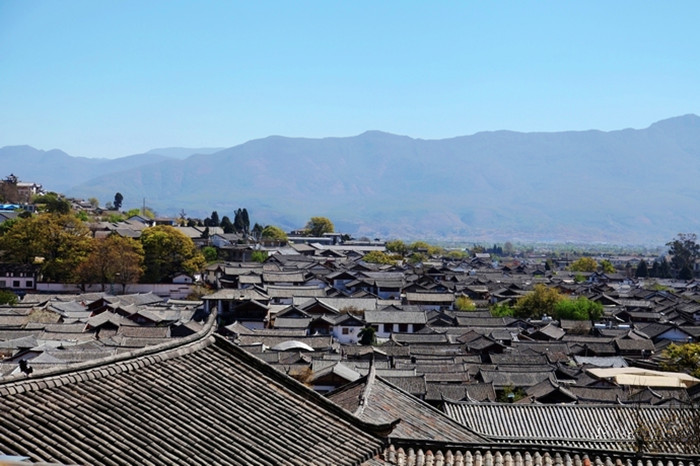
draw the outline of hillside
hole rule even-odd
[[[190,215],[206,215],[215,209],[223,216],[244,205],[251,213],[253,221],[278,224],[287,228],[299,227],[312,215],[329,216],[339,228],[357,235],[412,238],[484,240],[597,241],[628,243],[665,243],[678,232],[699,230],[700,118],[693,114],[661,121],[643,130],[597,131],[546,133],[488,132],[442,140],[423,140],[372,131],[354,137],[315,139],[268,137],[207,155],[194,155],[181,160],[148,154],[108,161],[73,158],[57,150],[18,159],[11,170],[24,179],[31,179],[70,195],[110,200],[117,191],[124,194],[126,208],[140,205],[143,200],[162,214],[174,214],[183,209]],[[62,168],[42,169],[40,160],[56,162]],[[18,148],[2,148],[0,159],[6,154]]]

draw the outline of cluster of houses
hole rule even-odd
[[[693,382],[662,373],[659,363],[664,349],[671,343],[697,342],[700,332],[700,293],[697,282],[640,282],[622,274],[546,271],[542,264],[512,263],[498,268],[484,255],[466,260],[393,266],[385,266],[364,262],[361,250],[342,250],[342,246],[292,246],[283,253],[274,254],[264,263],[225,263],[209,266],[202,279],[218,290],[203,297],[205,310],[219,315],[220,331],[288,374],[306,374],[308,383],[320,391],[330,391],[366,375],[371,360],[379,373],[423,400],[439,406],[443,399],[489,401],[506,398],[519,403],[622,403],[683,404],[694,398]],[[598,321],[534,320],[511,317],[493,317],[488,309],[495,304],[512,304],[540,282],[573,297],[584,296],[604,306],[604,316]],[[365,347],[357,344],[364,329],[370,326],[380,345]],[[455,303],[460,296],[469,297],[476,310],[457,310]],[[288,349],[280,351],[280,344],[286,344]]]
[[[7,271],[5,280],[23,279],[26,293],[19,305],[0,307],[0,395],[10,411],[0,426],[0,454],[23,456],[32,460],[103,464],[135,461],[157,450],[160,458],[148,456],[150,463],[221,462],[239,464],[543,464],[644,464],[661,459],[676,464],[691,464],[700,452],[700,411],[692,407],[700,400],[700,381],[686,374],[661,370],[662,352],[671,343],[697,342],[700,334],[700,282],[638,281],[626,273],[568,273],[565,262],[547,268],[540,257],[497,263],[485,253],[462,259],[443,258],[411,264],[380,265],[362,260],[368,252],[385,250],[382,242],[345,242],[332,237],[268,248],[269,257],[261,263],[244,260],[249,247],[230,237],[231,260],[208,265],[200,277],[209,290],[197,301],[173,299],[150,293],[115,296],[103,293],[58,295],[34,294],[29,271]],[[493,305],[512,304],[541,283],[572,297],[584,296],[604,306],[603,317],[596,322],[494,317],[489,310]],[[196,435],[202,439],[162,451],[133,440],[142,436],[155,446],[167,441],[169,428],[204,422]],[[132,432],[117,450],[89,423],[96,416],[107,430]],[[58,408],[86,424],[66,430],[56,418]],[[22,394],[54,400],[45,407],[27,408]],[[323,455],[297,434],[300,430],[326,444]],[[286,431],[269,436],[259,429],[260,416],[270,420],[269,432]],[[329,429],[347,434],[335,443],[323,432]],[[259,400],[281,398],[273,411]],[[143,421],[163,427],[146,431],[138,427]],[[460,297],[474,304],[473,309],[459,309]],[[11,434],[14,424],[29,426],[19,434]],[[267,458],[273,443],[280,453]],[[369,332],[373,344],[360,344]],[[132,218],[134,232],[143,222]],[[229,426],[210,433],[211,425]],[[355,446],[350,438],[365,439]],[[104,393],[99,386],[115,388]]]

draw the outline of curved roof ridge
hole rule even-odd
[[[353,414],[358,417],[362,415],[364,410],[367,405],[370,396],[371,390],[374,384],[376,377],[376,371],[373,357],[371,361],[369,371],[367,375],[365,384],[365,388],[361,396],[359,405]]]
[[[216,317],[215,313],[211,313],[206,323],[200,331],[188,336],[180,338],[174,338],[170,341],[94,360],[91,360],[35,372],[30,375],[19,373],[0,380],[0,395],[29,391],[49,387],[54,387],[74,382],[78,379],[87,380],[146,366],[161,361],[184,355],[210,345],[214,342],[212,335],[215,328]]]

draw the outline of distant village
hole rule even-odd
[[[131,457],[124,450],[139,451],[141,437],[159,446],[167,434],[139,426],[186,426],[194,412],[212,426],[183,433],[152,463],[317,464],[442,464],[699,464],[700,445],[700,254],[693,233],[669,239],[669,250],[660,256],[551,254],[519,251],[510,244],[449,250],[422,242],[405,243],[399,239],[355,239],[334,230],[331,220],[315,216],[298,231],[284,232],[273,226],[252,225],[244,208],[225,220],[214,211],[208,219],[158,218],[145,208],[130,212],[120,211],[121,195],[103,209],[93,200],[78,200],[44,192],[40,184],[21,182],[12,175],[1,183],[0,235],[10,235],[20,220],[56,214],[80,219],[91,242],[120,237],[144,245],[138,274],[103,270],[117,258],[102,262],[102,274],[94,281],[76,272],[81,264],[59,269],[60,253],[23,260],[1,240],[0,289],[13,294],[0,309],[0,392],[7,415],[0,417],[0,453],[39,462],[107,464],[140,463],[144,455]],[[175,270],[149,256],[153,231],[185,238],[197,255]],[[233,451],[236,440],[221,435],[226,431],[241,431],[245,451]],[[98,418],[94,440],[71,422],[88,424]],[[107,447],[110,432],[120,432],[119,448]],[[79,281],[52,280],[75,270]],[[235,428],[214,412],[238,419]],[[94,245],[85,254],[86,263],[100,247]],[[265,456],[264,449],[281,452],[279,458]],[[274,434],[285,423],[292,424],[285,433]],[[292,437],[294,431],[306,430],[307,437]],[[62,418],[62,409],[78,421]]]

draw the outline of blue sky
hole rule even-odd
[[[130,155],[158,147],[227,147],[270,135],[302,137],[351,136],[370,130],[380,130],[429,140],[492,130],[541,131],[641,128],[661,119],[700,111],[699,2],[591,1],[438,2],[316,1],[73,1],[0,0],[0,146],[26,144],[45,150],[59,148],[74,156],[111,157]]]

